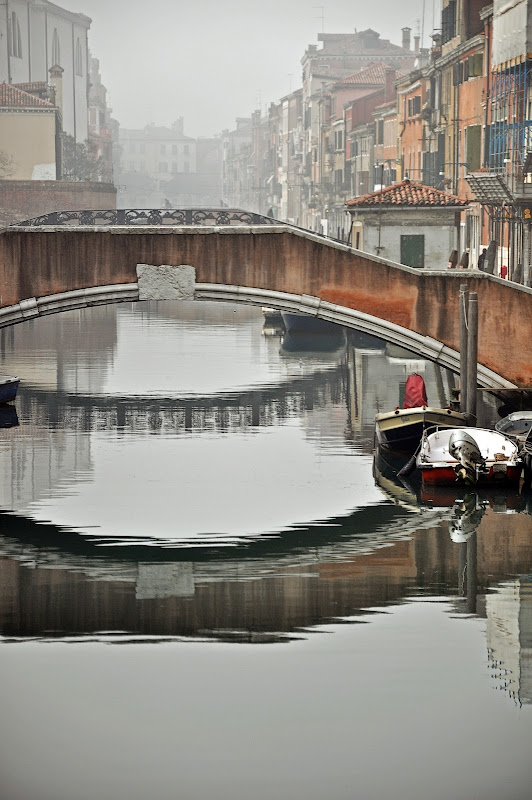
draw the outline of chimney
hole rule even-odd
[[[55,106],[59,109],[59,111],[62,118],[63,106],[63,93],[62,78],[64,70],[58,65],[54,65],[49,69],[50,79],[50,84],[53,90],[54,102]]]
[[[421,36],[414,36],[414,51],[415,53],[419,53],[420,37]]]
[[[409,27],[406,27],[402,28],[402,45],[403,49],[408,50],[410,50],[410,40],[411,30],[413,30]]]
[[[385,70],[385,95],[384,102],[391,101],[395,96],[395,86],[396,72],[395,68],[386,65]]]

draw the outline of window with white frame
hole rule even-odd
[[[9,25],[8,30],[8,47],[10,55],[17,58],[22,58],[22,41],[19,21],[16,13],[13,11],[10,18],[8,18]]]

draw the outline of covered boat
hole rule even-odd
[[[405,388],[405,394],[404,405],[402,409],[397,408],[391,412],[377,414],[375,418],[375,430],[376,444],[381,448],[408,454],[413,454],[419,445],[422,436],[425,430],[435,427],[442,428],[464,427],[467,423],[467,416],[447,408],[432,407],[428,405],[424,380],[419,374],[413,373],[408,376]]]
[[[522,466],[518,446],[499,432],[485,429],[464,427],[459,429],[445,429],[425,433],[416,460],[416,466],[420,470],[424,484],[449,485],[460,483],[469,485],[507,483],[517,483],[521,477]]]
[[[15,399],[20,381],[18,377],[4,375],[0,375],[0,403],[7,403],[12,401]]]

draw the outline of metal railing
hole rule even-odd
[[[20,222],[11,223],[17,227],[54,226],[114,226],[158,226],[203,225],[207,226],[244,225],[273,225],[282,223],[270,217],[238,209],[220,208],[210,209],[199,208],[195,209],[134,209],[57,211]]]

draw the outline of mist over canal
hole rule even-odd
[[[532,690],[532,524],[530,499],[515,492],[465,499],[461,512],[454,499],[421,497],[414,487],[394,484],[383,464],[373,464],[373,416],[399,405],[407,374],[421,372],[433,405],[446,404],[452,380],[432,364],[354,336],[316,346],[289,347],[279,332],[266,328],[260,310],[223,304],[159,302],[99,308],[44,318],[0,331],[3,369],[23,378],[16,403],[18,425],[0,429],[0,459],[4,478],[0,487],[0,621],[3,724],[0,728],[0,767],[5,800],[20,798],[323,798],[523,798],[528,796]],[[497,417],[495,402],[487,397],[480,417],[485,423]]]

